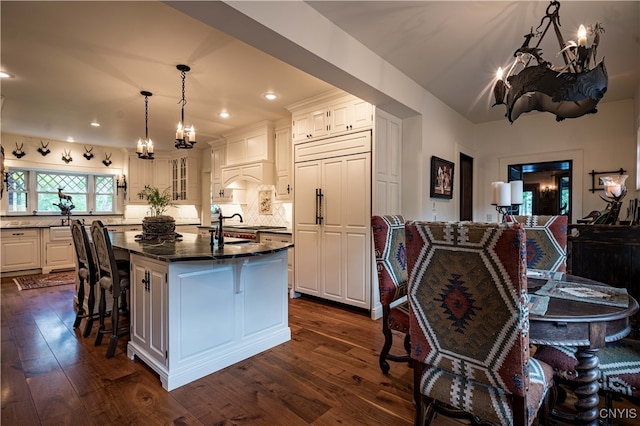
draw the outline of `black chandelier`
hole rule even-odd
[[[593,38],[591,46],[587,47],[587,30],[583,25],[578,29],[577,42],[571,41],[565,42],[560,31],[559,1],[551,1],[535,33],[532,28],[529,34],[524,35],[525,40],[523,44],[514,54],[515,59],[505,76],[501,67],[496,75],[498,79],[494,87],[495,105],[503,104],[507,107],[506,116],[512,124],[521,114],[535,110],[555,114],[558,121],[597,112],[596,106],[607,90],[608,78],[603,60],[596,65],[596,55],[600,37],[604,30],[599,22],[588,29]],[[542,58],[542,51],[539,47],[551,24],[556,35],[564,62],[564,66],[556,68]],[[532,38],[540,38],[535,47],[529,47]],[[547,19],[547,24],[543,31],[539,31]],[[519,66],[524,67],[518,74],[516,70]],[[530,64],[534,58],[536,64]]]
[[[148,97],[152,96],[152,93],[147,91],[141,91],[140,94],[144,96],[145,100],[145,140],[138,139],[136,152],[139,159],[153,160],[154,156],[154,149],[152,140],[148,136]],[[125,190],[126,193],[126,186]]]
[[[196,142],[195,137],[195,131],[193,125],[188,128],[184,121],[184,107],[187,103],[185,97],[185,83],[186,73],[190,70],[190,66],[180,64],[175,67],[181,72],[182,88],[182,97],[179,103],[181,103],[181,120],[178,125],[176,133],[175,148],[180,149],[191,149]]]

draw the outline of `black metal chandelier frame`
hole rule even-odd
[[[190,139],[190,134],[196,136],[192,125],[189,129],[185,124],[184,115],[184,108],[187,102],[185,95],[185,85],[186,73],[190,71],[190,67],[186,65],[180,64],[175,67],[181,72],[182,90],[182,96],[179,102],[181,105],[181,120],[176,134],[175,145],[175,149],[192,149],[196,143],[195,136],[194,139]]]
[[[596,106],[607,91],[608,78],[603,59],[594,67],[590,69],[591,63],[595,64],[600,35],[605,29],[597,21],[594,26],[589,28],[589,33],[594,36],[591,47],[586,47],[586,33],[578,38],[578,43],[573,41],[565,42],[560,30],[560,1],[551,0],[545,15],[534,33],[533,29],[524,36],[525,40],[523,44],[514,54],[515,59],[504,78],[499,75],[494,88],[495,105],[502,104],[507,106],[506,117],[512,124],[521,114],[535,110],[554,113],[558,122],[568,118],[574,118],[597,112]],[[554,68],[551,63],[543,59],[540,44],[552,25],[564,60],[564,67]],[[531,38],[540,37],[535,47],[529,47]],[[513,73],[518,65],[524,66],[518,74]],[[546,26],[542,32],[539,30],[548,19]],[[534,58],[538,65],[529,65]]]
[[[145,100],[145,137],[144,142],[139,140],[137,150],[137,154],[139,159],[152,160],[154,159],[153,146],[152,142],[149,138],[148,133],[148,97],[152,96],[152,93],[147,91],[141,91],[140,94],[144,96]]]

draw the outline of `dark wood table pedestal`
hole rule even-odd
[[[619,307],[561,299],[551,297],[547,311],[544,316],[530,315],[530,342],[538,345],[571,346],[577,347],[576,355],[578,362],[576,368],[578,385],[574,392],[577,398],[575,406],[577,414],[570,419],[573,423],[596,426],[599,420],[599,385],[598,350],[607,344],[621,339],[629,334],[631,330],[629,318],[639,310],[637,301],[629,295],[629,307]],[[529,292],[533,293],[544,284],[546,280],[529,279]],[[603,285],[603,284],[569,275],[568,281]]]

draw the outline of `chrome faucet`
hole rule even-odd
[[[218,247],[220,248],[224,246],[224,242],[223,221],[225,219],[230,219],[237,216],[239,219],[241,224],[242,222],[243,224],[243,219],[241,215],[238,213],[236,213],[232,215],[227,217],[223,216],[221,210],[219,215],[218,236]]]

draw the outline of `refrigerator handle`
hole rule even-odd
[[[324,195],[322,192],[322,190],[320,187],[319,192],[319,198],[318,196],[319,202],[319,215],[318,219],[319,223],[318,224],[322,225],[323,223],[323,218],[324,220],[322,213],[323,209],[322,208],[322,202]]]
[[[315,203],[315,224],[318,225],[319,223],[319,190],[317,187],[315,190],[316,194]]]

